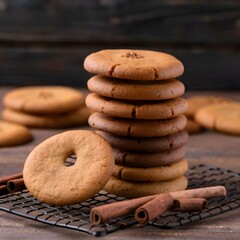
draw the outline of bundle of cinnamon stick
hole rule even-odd
[[[206,199],[214,197],[226,196],[226,191],[225,187],[221,186],[213,186],[215,187],[210,187],[193,189],[175,192],[165,193],[138,198],[104,205],[92,208],[90,215],[90,220],[93,225],[97,225],[107,221],[112,218],[116,218],[125,216],[134,213],[135,220],[139,222],[140,226],[144,226],[150,221],[159,216],[163,213],[169,210],[176,211],[200,211],[204,210],[207,206],[207,201]]]
[[[0,196],[3,195],[14,192],[21,191],[21,190],[26,189],[23,178],[23,174],[22,173],[18,173],[16,174],[15,174],[7,176],[0,178]]]

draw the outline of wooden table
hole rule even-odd
[[[240,233],[240,222],[239,218],[240,212],[240,208],[211,218],[203,220],[183,226],[173,230],[160,229],[149,226],[142,228],[135,226],[113,233],[101,238],[102,239],[167,239],[239,239]],[[203,163],[208,164],[212,164],[226,169],[230,169],[236,172],[240,172],[240,137],[228,135],[207,131],[203,133],[191,136],[186,148],[187,152],[186,157],[190,165]],[[49,225],[26,219],[0,211],[0,240],[9,239],[60,239],[93,239],[94,237],[77,231],[65,229]],[[33,148],[42,141],[50,136],[66,130],[41,130],[31,129],[35,139],[31,143],[21,146],[4,148],[0,149],[0,176],[22,171],[25,159]],[[240,92],[230,92],[226,93],[216,92],[217,95],[227,96],[240,101]],[[2,99],[3,94],[9,89],[4,87],[0,88],[0,99]],[[200,94],[197,92],[193,93],[188,93],[188,95],[193,94]],[[203,94],[213,94],[211,91]],[[2,105],[0,105],[0,110],[2,109]]]

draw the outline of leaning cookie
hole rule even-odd
[[[186,173],[188,169],[188,165],[186,160],[182,158],[182,160],[167,166],[153,167],[147,168],[131,167],[116,165],[114,166],[112,175],[121,179],[132,181],[141,181],[146,182],[151,181],[149,182],[156,181],[162,181],[174,179]]]
[[[86,99],[86,103],[87,107],[94,111],[106,114],[109,116],[118,117],[130,118],[141,119],[163,119],[172,118],[180,115],[184,113],[188,108],[187,101],[181,97],[169,100],[161,101],[133,101],[119,100],[103,97],[94,93],[90,93]]]
[[[186,189],[188,184],[188,180],[185,176],[181,176],[175,179],[170,180],[166,181],[152,182],[142,182],[128,181],[114,177],[112,176],[106,185],[105,184],[104,190],[112,194],[128,198],[134,198],[151,195],[168,192],[180,191]]]
[[[88,121],[90,126],[98,130],[105,131],[119,136],[138,137],[155,137],[164,136],[176,133],[184,129],[187,121],[185,116],[181,115],[177,117],[169,119],[157,120],[141,120],[118,118],[111,117],[104,114],[98,113],[94,113],[89,117]]]
[[[234,102],[231,103],[217,104],[210,105],[202,108],[195,114],[195,119],[198,123],[206,128],[219,131],[225,133],[237,135],[240,135],[240,103]]]
[[[182,75],[184,70],[183,64],[177,59],[171,55],[165,53],[153,51],[142,50],[120,49],[107,49],[109,50],[104,50],[93,53],[86,57],[84,63],[84,67],[88,72],[108,77],[112,77],[116,78],[136,80],[162,80],[173,79],[177,77]]]
[[[76,111],[70,112],[70,113],[50,115],[38,115],[30,114],[14,111],[10,109],[4,109],[2,113],[2,118],[7,121],[15,123],[22,124],[22,125],[34,128],[63,128],[82,125],[87,123],[88,119],[90,115],[90,111],[87,107],[82,107]]]
[[[29,142],[33,137],[30,131],[25,127],[21,125],[7,122],[3,121],[0,121],[0,147],[13,146],[20,145]]]
[[[188,141],[189,137],[188,133],[184,130],[179,132],[165,136],[161,137],[145,138],[122,137],[114,135],[110,133],[102,131],[98,131],[96,132],[109,142],[111,146],[120,150],[131,152],[144,152],[155,153],[163,151],[169,151],[173,149],[179,148],[185,145]]]
[[[98,94],[99,95],[116,99],[133,100],[164,100],[173,99],[179,97],[183,95],[185,90],[184,84],[178,80],[174,79],[169,80],[153,81],[135,81],[119,79],[101,76],[97,75],[88,80],[87,86],[89,90]]]
[[[33,87],[25,87],[17,88],[7,92],[3,99],[4,106],[13,110],[27,113],[36,114],[56,114],[70,112],[78,109],[84,105],[85,96],[81,92],[76,90],[69,87],[57,86],[37,86]]]
[[[39,200],[54,205],[68,205],[82,202],[94,196],[98,191],[102,189],[109,179],[111,175],[114,163],[114,157],[111,146],[101,137],[94,132],[81,130],[72,130],[56,135],[44,141],[33,150],[28,157],[24,165],[23,174],[24,181],[27,188],[32,195]],[[65,166],[65,160],[73,154],[76,154],[76,161],[74,165],[70,166]]]

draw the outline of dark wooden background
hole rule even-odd
[[[240,89],[240,0],[70,0],[0,0],[0,85],[20,85],[59,84],[81,87],[86,86],[86,82],[90,75],[83,70],[83,60],[91,52],[107,48],[119,48],[152,49],[171,53],[183,61],[186,69],[185,74],[181,79],[189,90],[198,89]]]

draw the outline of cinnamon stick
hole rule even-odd
[[[173,200],[172,196],[168,193],[164,193],[157,196],[156,197],[137,209],[134,216],[137,221],[139,222],[140,226],[144,226],[145,225],[150,221],[156,217],[160,215],[171,208],[173,205]]]
[[[15,179],[22,178],[23,178],[23,174],[21,173],[16,173],[18,174],[14,174],[0,178],[0,185],[6,185],[8,181]]]
[[[14,179],[7,182],[7,188],[9,192],[15,192],[20,191],[26,189],[26,186],[25,186],[23,178],[17,178],[19,179]]]
[[[173,202],[173,206],[171,210],[175,211],[188,212],[200,212],[207,208],[207,200],[203,198],[181,198],[179,199],[175,199]]]
[[[122,217],[135,212],[136,209],[147,202],[151,200],[156,196],[152,195],[135,199],[112,203],[92,208],[90,214],[90,220],[93,225],[97,225],[107,221],[108,220],[112,218]]]
[[[102,206],[96,207],[91,210],[90,216],[90,220],[93,225],[96,225],[104,222],[112,218],[115,218],[124,216],[129,214],[134,213],[135,210],[146,203],[152,200],[156,197],[160,195],[158,193],[157,195],[153,195],[134,199],[130,200],[125,200],[125,201],[108,204]],[[221,186],[215,186],[213,187],[209,187],[193,189],[175,192],[171,192],[169,193],[172,197],[173,199],[192,198],[209,198],[214,197],[225,196],[226,195],[226,191],[225,187]]]
[[[171,195],[174,199],[187,198],[206,198],[206,199],[214,197],[225,196],[226,194],[226,190],[224,186],[212,186],[214,187],[209,187],[192,189],[180,191],[170,193]]]
[[[0,196],[3,195],[4,195],[9,193],[6,185],[2,185],[1,187],[0,185]]]

